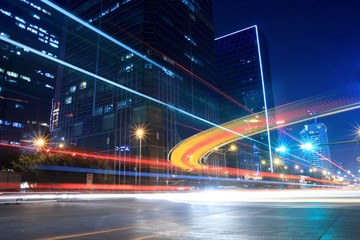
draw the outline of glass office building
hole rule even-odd
[[[3,40],[0,40],[0,140],[2,143],[15,145],[30,145],[20,141],[27,139],[27,135],[33,136],[37,134],[44,134],[48,133],[50,122],[50,115],[56,82],[57,66],[49,63],[42,59],[33,57],[26,48],[17,47]],[[0,5],[0,34],[3,39],[15,41],[35,49],[42,54],[56,58],[59,56],[60,37],[61,33],[62,16],[37,0],[3,0]]]
[[[215,39],[218,71],[219,85],[220,90],[227,95],[220,98],[220,121],[223,123],[254,113],[263,112],[274,107],[268,57],[267,58],[266,41],[256,25],[226,35]],[[269,128],[268,131],[253,137],[255,141],[243,140],[239,142],[239,151],[240,156],[236,156],[236,160],[228,161],[231,167],[238,167],[247,169],[260,170],[260,160],[265,159],[269,160],[271,158],[271,138],[275,138],[276,134],[270,133]]]
[[[62,143],[68,148],[75,147],[111,156],[117,159],[125,159],[121,163],[117,161],[109,162],[109,166],[119,172],[118,179],[110,179],[116,183],[133,183],[133,177],[123,178],[127,171],[169,174],[176,171],[168,166],[164,171],[159,169],[157,165],[166,162],[168,153],[179,141],[211,126],[181,113],[183,111],[213,122],[219,122],[217,96],[211,88],[216,82],[215,54],[212,11],[211,1],[186,0],[170,1],[129,0],[113,1],[74,1],[69,10],[88,24],[102,31],[102,36],[77,21],[69,19],[65,20],[67,25],[65,61],[97,76],[86,76],[72,69],[64,68],[61,72],[61,83],[56,92],[53,116],[52,142],[54,147]],[[154,160],[156,164],[140,166],[140,162],[130,160],[141,157]],[[144,128],[141,149],[139,139],[135,134],[137,128]]]

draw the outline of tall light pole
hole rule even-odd
[[[239,175],[239,170],[240,166],[237,153],[236,154],[237,148],[238,147],[234,144],[230,145],[230,146],[228,150],[231,152],[235,153],[235,157],[237,170],[237,174],[236,178],[238,179],[240,174]]]
[[[138,129],[136,132],[136,136],[138,137],[139,141],[139,181],[138,185],[141,185],[141,163],[142,153],[142,149],[141,145],[142,141],[141,141],[144,134],[144,131],[142,129]]]

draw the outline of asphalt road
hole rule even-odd
[[[321,202],[224,202],[205,202],[173,201],[154,199],[137,199],[133,197],[115,200],[73,201],[59,202],[55,201],[41,202],[26,202],[19,204],[0,204],[0,220],[1,232],[0,239],[123,239],[225,239],[287,239],[360,239],[360,203],[356,202],[347,203],[335,202],[331,203]]]

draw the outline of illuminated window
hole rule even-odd
[[[17,78],[18,77],[18,73],[12,72],[11,71],[7,71],[7,75],[12,77],[16,77]]]
[[[26,24],[26,21],[16,16],[15,17],[16,20],[25,24]]]
[[[39,16],[35,14],[32,15],[32,16],[37,19],[40,20],[40,16]]]
[[[13,127],[20,128],[24,128],[24,125],[22,123],[14,122],[12,124]]]
[[[20,27],[21,28],[26,29],[26,26],[24,24],[16,22],[16,25]]]
[[[15,108],[18,109],[23,109],[24,108],[23,105],[19,104],[15,104]]]
[[[99,115],[101,115],[103,111],[102,105],[101,107],[96,107],[94,110],[94,116]]]
[[[0,73],[4,73],[4,69],[2,68],[0,68]]]
[[[72,96],[70,96],[65,99],[65,104],[71,104],[72,102]]]
[[[42,9],[42,12],[50,16],[53,15],[51,13],[44,9]]]
[[[5,33],[1,32],[0,35],[1,36],[5,37],[6,38],[10,38],[10,35],[9,35]]]
[[[79,90],[85,89],[87,87],[87,83],[85,80],[84,82],[80,83],[79,88]]]
[[[48,84],[45,84],[45,87],[52,89],[54,89],[54,87]]]
[[[26,81],[31,82],[31,78],[23,75],[20,75],[20,78]]]
[[[70,93],[72,93],[76,92],[76,85],[72,86],[71,86],[69,90]]]
[[[51,46],[55,48],[58,48],[58,45],[51,42],[49,43],[50,45]]]
[[[184,35],[184,38],[191,42],[194,46],[197,46],[196,42],[188,36],[186,35]]]
[[[107,104],[109,105],[105,105],[104,108],[104,113],[107,113],[112,111],[113,109],[113,104]]]
[[[31,6],[39,10],[40,11],[41,11],[41,7],[38,6],[32,3],[30,3]]]
[[[0,12],[10,17],[11,17],[11,13],[3,10],[4,9],[0,9]]]

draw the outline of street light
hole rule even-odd
[[[136,131],[136,135],[139,140],[139,181],[138,185],[141,185],[141,164],[142,152],[142,148],[141,146],[142,142],[142,138],[144,134],[144,130],[143,129],[139,129]]]
[[[313,145],[312,144],[308,142],[309,143],[306,143],[302,145],[301,146],[302,149],[308,150],[312,150],[313,149]]]
[[[236,145],[232,144],[229,149],[231,151],[236,151],[237,149]]]
[[[264,161],[263,159],[261,162],[262,165],[265,165],[266,163],[265,159]],[[359,171],[360,171],[360,170],[359,169]]]
[[[43,139],[39,139],[36,141],[36,145],[39,147],[42,147],[44,144],[44,140]]]
[[[274,162],[274,165],[278,165],[277,166],[281,164],[281,162],[279,158],[275,158],[273,162]]]
[[[276,148],[275,149],[276,152],[280,152],[284,153],[286,150],[286,148],[284,146],[280,146],[282,147]]]
[[[295,165],[295,169],[299,169],[299,166],[297,165]]]

